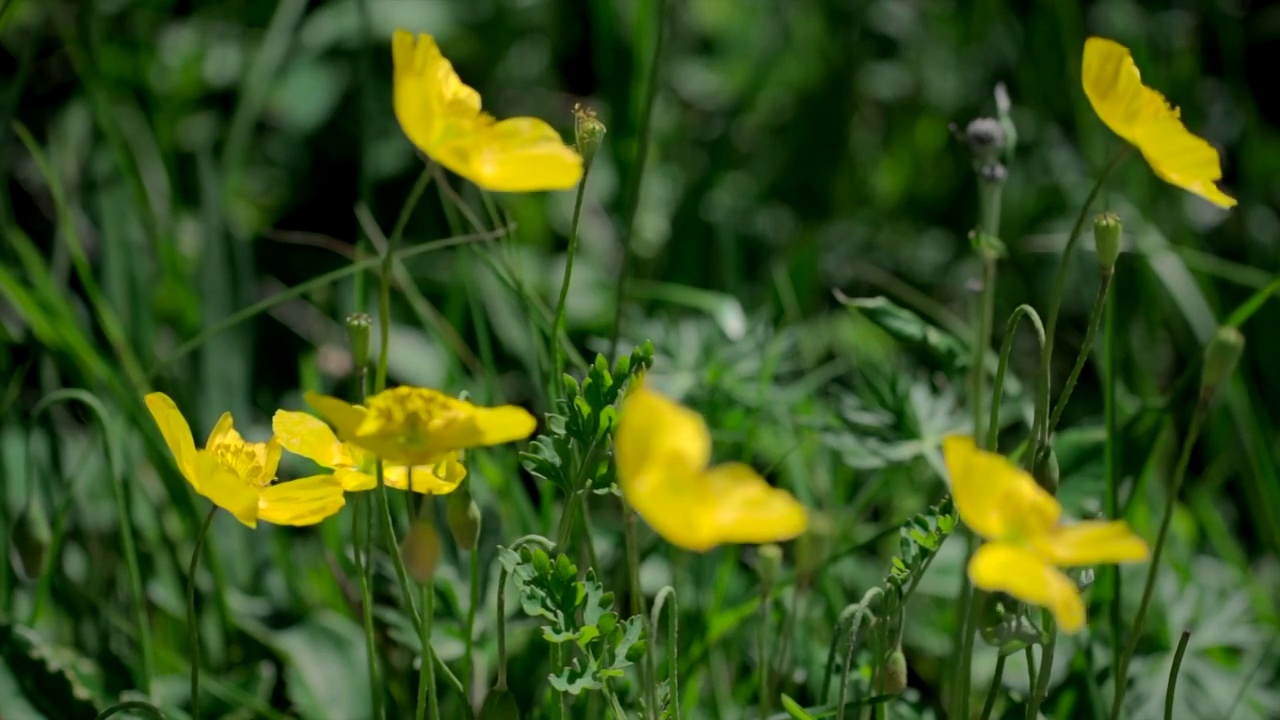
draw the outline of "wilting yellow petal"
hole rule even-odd
[[[702,417],[697,413],[653,391],[641,387],[629,393],[622,407],[614,440],[615,458],[620,485],[624,491],[637,489],[640,484],[665,477],[690,478],[702,472],[710,462],[711,438]]]
[[[319,475],[276,484],[266,488],[261,493],[258,506],[258,516],[261,520],[279,525],[303,526],[316,524],[338,512],[345,503],[342,484],[331,475]]]
[[[346,442],[350,442],[355,436],[356,430],[365,419],[367,412],[365,408],[348,403],[338,398],[308,391],[304,395],[305,402],[309,405],[327,422],[332,425],[338,437]]]
[[[166,443],[174,456],[177,467],[183,476],[195,486],[197,477],[194,466],[196,451],[191,430],[186,420],[177,408],[173,400],[163,393],[155,392],[145,396],[144,401],[157,425]]]
[[[354,467],[355,463],[351,455],[327,424],[310,414],[284,410],[278,410],[273,417],[272,428],[277,440],[284,449],[307,458],[326,468]]]
[[[1137,129],[1133,142],[1140,150],[1155,174],[1167,182],[1195,194],[1224,209],[1234,207],[1238,202],[1221,191],[1215,184],[1222,176],[1218,151],[1205,140],[1193,134],[1177,118],[1167,118],[1149,123]]]
[[[1048,608],[1052,613],[1058,626],[1066,633],[1075,633],[1085,625],[1085,606],[1076,586],[1069,577],[1028,550],[1002,543],[986,543],[977,549],[968,565],[968,574],[974,585],[988,591],[1006,593],[1024,602]]]
[[[1015,536],[1032,536],[1046,533],[1055,526],[1061,513],[1061,507],[1054,498],[1036,484],[1030,475],[1001,455],[978,449],[970,437],[953,435],[945,438],[943,444],[944,458],[949,473],[953,499],[962,520],[975,532],[989,539],[1000,539]]]
[[[412,490],[418,493],[436,495],[452,493],[466,476],[466,469],[455,460],[449,459],[433,465],[420,465],[412,468]],[[387,486],[399,490],[405,490],[408,486],[408,468],[401,466],[384,466],[384,481]]]
[[[1051,533],[1033,539],[1035,551],[1048,561],[1059,566],[1076,566],[1143,561],[1149,557],[1149,549],[1144,540],[1133,532],[1124,521],[1087,521],[1055,528]]]
[[[249,527],[256,527],[259,507],[259,489],[223,465],[221,461],[209,450],[200,450],[195,455],[193,466],[196,480],[193,484],[198,493],[211,501],[217,506],[229,512],[239,521]]]

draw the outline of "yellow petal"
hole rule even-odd
[[[424,152],[434,157],[434,151],[445,136],[458,134],[455,127],[460,121],[463,128],[469,128],[479,113],[480,95],[460,80],[449,61],[444,58],[432,36],[425,34],[414,35],[404,30],[397,30],[393,36],[393,103],[398,122],[411,142]]]
[[[479,131],[472,157],[470,173],[463,173],[475,184],[490,191],[513,192],[565,189],[574,187],[581,179],[583,168],[582,158],[576,151],[565,144],[558,133],[544,121],[530,117],[518,117],[501,121]]]
[[[174,457],[178,469],[185,478],[194,485],[197,477],[194,466],[196,451],[191,430],[188,423],[177,408],[173,400],[163,393],[155,392],[145,396],[144,401]]]
[[[666,477],[687,478],[700,474],[710,461],[711,439],[701,415],[653,391],[641,387],[629,394],[622,407],[614,440],[616,461],[619,483],[624,492],[638,489],[640,485]]]
[[[1056,525],[1061,513],[1061,507],[1055,499],[1036,484],[1030,475],[1001,455],[978,449],[970,437],[952,435],[943,440],[944,459],[950,476],[952,496],[962,520],[975,532],[989,539],[1001,539],[1016,536],[1037,536],[1051,531]]]
[[[336,468],[333,475],[338,479],[344,490],[348,492],[357,492],[370,490],[376,487],[376,479],[374,476],[358,470],[354,470],[343,468]]]
[[[656,475],[644,482],[624,486],[624,496],[635,511],[665,540],[684,549],[702,552],[724,543],[765,543],[791,539],[803,533],[807,526],[807,511],[789,492],[772,487],[749,466],[739,463],[730,463],[713,468],[708,472],[692,476],[668,474]]]
[[[354,467],[355,463],[352,457],[327,424],[315,417],[305,413],[283,410],[278,410],[273,417],[272,428],[277,440],[284,449],[307,458],[326,468]]]
[[[1035,539],[1035,549],[1043,557],[1057,566],[1084,566],[1098,564],[1144,561],[1149,557],[1149,550],[1144,540],[1130,530],[1129,526],[1124,521],[1087,521],[1059,527],[1047,535]]]
[[[423,494],[440,495],[452,493],[466,476],[466,469],[455,460],[449,459],[433,465],[421,465],[412,467],[412,491]],[[408,486],[408,468],[401,466],[384,466],[384,481],[388,487],[404,491]]]
[[[207,498],[217,506],[229,512],[239,521],[249,527],[256,527],[259,507],[259,489],[223,465],[213,453],[207,450],[201,450],[196,453],[193,463],[196,480],[193,484],[199,494]]]
[[[367,412],[365,408],[348,403],[338,398],[308,391],[304,395],[305,402],[309,405],[327,422],[332,425],[338,437],[346,442],[350,442],[355,436],[356,430],[365,419]]]
[[[1205,140],[1193,134],[1175,117],[1150,122],[1138,128],[1132,141],[1140,150],[1155,174],[1167,182],[1199,196],[1221,208],[1228,209],[1236,205],[1237,201],[1221,191],[1215,184],[1222,176],[1218,151]]]
[[[1145,123],[1162,118],[1177,118],[1177,113],[1160,93],[1147,87],[1142,83],[1140,73],[1128,49],[1112,40],[1091,36],[1085,42],[1082,66],[1082,80],[1083,88],[1096,114],[1118,135],[1134,144],[1137,132]]]
[[[205,448],[212,448],[221,444],[242,444],[244,440],[235,429],[231,412],[224,412],[219,418],[212,429],[205,443]]]
[[[266,488],[261,493],[258,508],[258,518],[264,521],[279,525],[303,526],[316,524],[338,512],[346,504],[341,483],[333,475],[319,475],[276,484]]]
[[[1069,577],[1028,550],[1002,543],[985,543],[975,552],[968,566],[969,577],[975,586],[991,592],[1003,592],[1025,602],[1048,608],[1052,613],[1058,626],[1066,633],[1075,633],[1085,625],[1085,606],[1077,588]]]

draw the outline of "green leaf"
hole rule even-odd
[[[339,717],[349,720],[365,720],[372,717],[369,705],[370,689],[367,673],[360,671],[367,664],[364,631],[349,618],[324,609],[285,630],[271,631],[265,638],[285,659],[284,670],[287,697],[296,706],[302,718],[318,720]]]
[[[781,696],[781,703],[784,709],[796,720],[817,720],[811,715],[802,708],[789,696],[784,693]]]

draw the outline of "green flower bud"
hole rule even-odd
[[[513,693],[509,689],[495,687],[489,691],[478,716],[478,720],[520,720],[521,715]]]
[[[1239,330],[1231,326],[1224,326],[1219,328],[1213,339],[1206,348],[1202,373],[1201,393],[1210,393],[1230,376],[1238,362],[1243,351],[1245,340]]]
[[[900,646],[889,655],[882,673],[880,682],[881,686],[880,690],[882,694],[896,695],[900,694],[906,689],[908,681],[908,668],[905,656]]]
[[[1105,271],[1109,271],[1114,267],[1121,250],[1122,223],[1118,215],[1112,212],[1105,212],[1094,217],[1093,231],[1095,242],[1096,253],[1100,267]]]
[[[441,544],[439,536],[433,523],[426,517],[421,517],[414,521],[408,533],[402,541],[400,549],[409,575],[418,583],[425,585],[430,583],[438,566],[441,555]]]
[[[575,136],[576,146],[583,159],[584,166],[589,165],[602,142],[606,133],[606,127],[598,118],[595,112],[577,103],[574,108],[575,124]]]
[[[1033,476],[1038,484],[1052,495],[1056,495],[1059,483],[1060,475],[1059,463],[1056,454],[1052,446],[1047,446],[1039,451],[1033,467]]]
[[[760,546],[758,570],[762,585],[766,588],[772,588],[779,575],[782,562],[782,549],[776,544],[771,543]]]
[[[481,528],[481,515],[480,510],[472,498],[465,484],[449,496],[446,511],[447,522],[452,536],[459,548],[470,551],[476,547]]]
[[[372,323],[369,315],[365,313],[353,313],[347,316],[345,323],[350,348],[355,368],[364,368],[369,361],[370,333]]]

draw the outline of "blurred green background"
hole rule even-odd
[[[1101,33],[1131,47],[1146,81],[1180,107],[1186,124],[1222,150],[1226,189],[1240,204],[1227,213],[1159,181],[1136,156],[1123,165],[1094,209],[1120,213],[1127,243],[1114,286],[1123,477],[1137,499],[1130,517],[1148,537],[1195,394],[1175,391],[1221,320],[1274,279],[1280,264],[1280,104],[1272,71],[1280,64],[1280,8],[1260,2],[941,2],[906,0],[670,0],[621,330],[625,344],[654,341],[656,383],[705,412],[726,457],[745,457],[838,523],[835,557],[804,621],[784,689],[810,702],[836,613],[884,576],[901,520],[941,498],[937,439],[964,426],[964,371],[934,347],[904,342],[832,296],[885,296],[948,334],[968,338],[980,265],[966,238],[978,215],[970,157],[948,128],[994,112],[994,85],[1007,84],[1018,136],[1005,193],[995,339],[1019,302],[1043,308],[1065,235],[1097,171],[1120,143],[1092,113],[1078,83],[1084,37]],[[172,394],[200,436],[229,408],[249,437],[265,434],[275,407],[301,408],[301,389],[343,389],[352,372],[341,320],[350,310],[374,308],[375,283],[349,274],[283,298],[281,292],[375,254],[422,166],[391,113],[389,37],[396,27],[430,33],[495,115],[540,115],[571,139],[576,102],[598,111],[609,132],[590,174],[568,314],[570,335],[586,359],[608,350],[626,227],[627,185],[637,165],[642,98],[662,5],[656,0],[0,0],[0,229],[0,482],[10,563],[0,578],[0,616],[27,624],[86,664],[81,680],[103,698],[137,685],[137,661],[110,478],[122,481],[136,523],[157,646],[154,694],[180,704],[185,681],[182,581],[200,506],[173,470],[138,400],[150,388]],[[1160,592],[1161,615],[1134,668],[1155,683],[1133,693],[1138,718],[1157,711],[1171,647],[1184,626],[1195,629],[1182,717],[1215,717],[1241,693],[1236,717],[1280,717],[1274,643],[1280,575],[1280,417],[1280,306],[1268,301],[1248,320],[1246,360],[1220,398],[1194,459]],[[549,409],[547,323],[561,280],[574,193],[484,197],[454,178],[482,230],[514,222],[510,237],[420,254],[402,264],[392,302],[391,382],[465,390],[481,400]],[[336,568],[341,529],[247,531],[219,520],[205,638],[222,703],[250,718],[293,707],[305,718],[359,718],[367,690],[334,693],[334,676],[361,682],[363,643]],[[699,647],[700,623],[750,596],[752,551],[674,559],[651,539],[646,570],[656,587],[678,577],[691,660],[694,717],[741,718],[751,704],[752,647],[741,616]],[[913,692],[903,712],[932,713],[951,631],[958,556],[945,552],[923,586],[905,639]],[[473,469],[486,519],[484,548],[554,528],[551,489],[537,486],[506,451],[484,454]],[[1099,362],[1088,364],[1058,439],[1067,507],[1081,514],[1100,508],[1102,379]],[[1089,239],[1072,263],[1053,365],[1059,386],[1081,344],[1097,281]],[[1018,339],[1004,414],[1009,447],[1027,434],[1035,349]],[[408,224],[407,246],[476,230],[432,187]],[[62,387],[88,388],[103,401],[116,465],[106,462],[92,415],[70,404],[32,415],[43,396]],[[55,715],[18,698],[12,656],[0,689],[4,720]],[[1068,655],[1058,707],[1079,710],[1086,694]],[[608,575],[624,587],[611,528],[600,531]],[[534,671],[517,692],[527,708],[544,692]],[[534,670],[546,654],[525,642],[513,662]],[[465,575],[451,569],[445,583],[465,598]],[[720,568],[717,591],[696,588]]]

